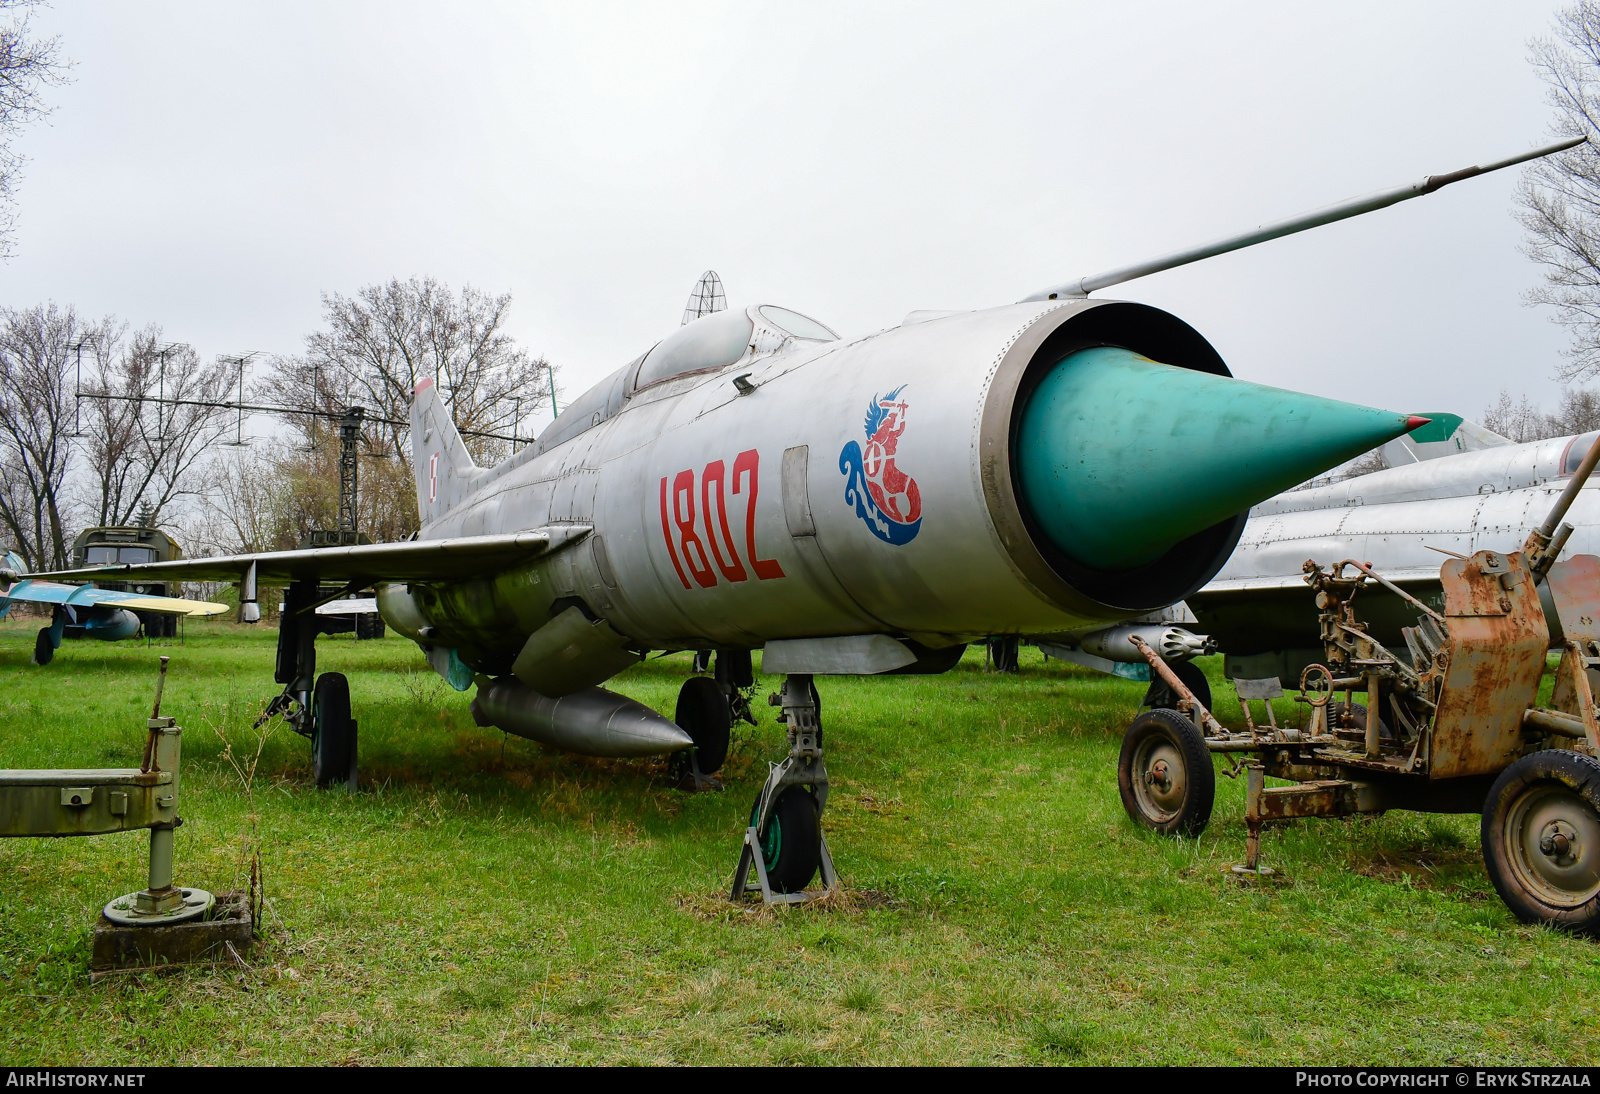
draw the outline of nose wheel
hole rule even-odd
[[[772,768],[752,808],[731,893],[733,901],[758,892],[767,904],[805,902],[840,888],[820,820],[828,795],[828,780],[822,756],[822,731],[815,689],[809,674],[787,675],[781,693],[772,697],[773,704],[783,707],[779,718],[788,726],[790,756]],[[819,892],[805,890],[820,868],[824,888]]]
[[[1600,763],[1588,756],[1565,750],[1546,750],[1520,758],[1501,774],[1488,795],[1482,819],[1482,845],[1486,870],[1505,903],[1520,919],[1589,934],[1600,934]]]

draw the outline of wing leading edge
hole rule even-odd
[[[346,583],[451,581],[486,570],[503,569],[538,558],[590,534],[590,524],[555,525],[517,533],[248,554],[144,564],[117,564],[25,576],[65,580],[152,579],[241,581],[254,565],[258,584],[286,585],[302,580],[335,581]]]
[[[20,580],[0,594],[0,605],[7,606],[14,601],[61,605],[74,608],[105,606],[141,611],[193,616],[210,616],[230,611],[227,605],[201,601],[82,586],[67,585],[31,580]]]

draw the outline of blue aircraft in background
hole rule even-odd
[[[230,611],[228,605],[171,597],[97,588],[93,584],[75,585],[18,578],[29,569],[22,558],[13,552],[7,554],[0,572],[0,619],[5,618],[14,603],[52,604],[52,623],[39,631],[32,661],[43,666],[49,664],[64,638],[90,638],[113,641],[134,637],[142,624],[135,611],[180,616],[210,616]]]

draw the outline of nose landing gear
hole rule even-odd
[[[779,719],[788,726],[789,756],[773,767],[753,806],[730,896],[736,901],[758,891],[766,904],[799,904],[839,889],[839,882],[820,822],[828,792],[828,778],[823,762],[822,735],[816,689],[809,674],[789,674],[780,693],[770,701],[783,709]],[[820,867],[823,884],[822,891],[804,891]],[[749,879],[753,868],[755,881]]]

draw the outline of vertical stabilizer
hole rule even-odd
[[[411,433],[413,449],[413,464],[417,483],[419,516],[424,526],[438,519],[471,492],[479,470],[468,452],[432,379],[425,379],[415,387],[411,412]]]

